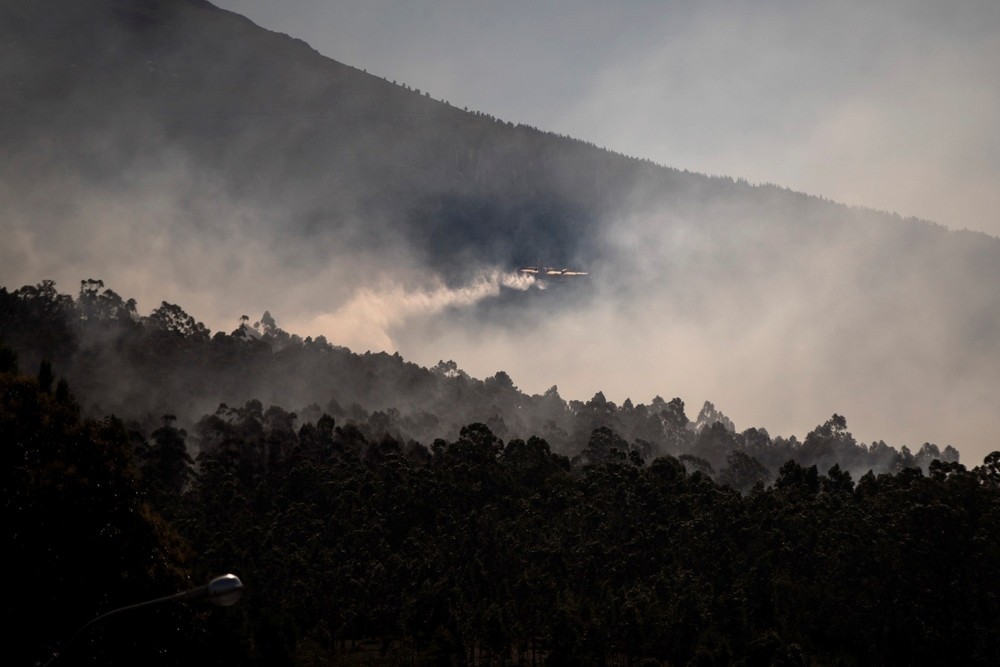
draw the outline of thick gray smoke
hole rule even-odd
[[[130,112],[105,123],[98,114],[59,118],[40,133],[0,131],[9,160],[0,164],[0,284],[11,289],[49,279],[71,294],[82,279],[97,278],[148,313],[164,301],[177,304],[215,331],[233,331],[244,313],[254,319],[268,309],[284,330],[304,336],[321,336],[357,351],[388,350],[427,367],[449,358],[476,378],[506,371],[523,392],[540,393],[555,384],[564,398],[586,400],[599,391],[615,402],[681,397],[691,407],[710,399],[741,428],[764,426],[773,435],[803,435],[835,413],[845,415],[856,437],[916,449],[925,441],[958,447],[966,462],[976,463],[1000,444],[996,391],[1000,374],[1000,238],[947,231],[934,225],[846,208],[779,190],[635,166],[568,142],[463,115],[368,76],[358,87],[342,69],[327,71],[297,44],[275,40],[250,77],[244,51],[216,54],[214,34],[205,53],[156,54],[158,60],[121,75],[126,82],[148,85],[165,107],[136,120]],[[51,63],[0,61],[0,80],[19,86],[23,72],[62,72],[72,83],[60,104],[79,111],[117,94],[98,66],[88,80],[66,70],[55,44]],[[536,252],[590,275],[548,285],[509,273]],[[192,87],[204,78],[233,84],[238,110],[214,86],[204,98],[169,94],[175,74]],[[294,70],[302,99],[273,98]],[[199,115],[202,103],[226,113]],[[90,123],[95,129],[74,135],[76,125]],[[293,102],[318,113],[294,114]],[[371,108],[393,111],[369,120]],[[197,45],[197,31],[182,33]]]
[[[721,225],[725,210],[708,211],[716,220],[689,219],[667,210],[629,210],[607,222],[602,255],[576,268],[590,272],[571,287],[532,291],[532,281],[496,268],[457,286],[445,282],[403,248],[387,244],[376,253],[337,246],[318,257],[309,240],[269,232],[268,219],[282,213],[245,207],[178,168],[141,179],[131,191],[113,196],[56,182],[24,193],[3,189],[5,205],[2,283],[10,289],[51,277],[69,293],[82,278],[100,278],[147,313],[164,300],[179,304],[214,330],[234,330],[242,313],[256,317],[267,308],[289,332],[326,338],[357,351],[388,350],[427,367],[449,358],[476,378],[506,371],[523,391],[537,394],[556,384],[563,397],[586,400],[599,390],[616,402],[678,396],[694,407],[710,399],[742,428],[762,425],[774,435],[803,435],[835,412],[846,416],[856,437],[917,449],[925,441],[957,447],[972,463],[996,447],[999,427],[994,390],[1000,383],[995,280],[957,281],[935,271],[956,272],[947,253],[926,247],[887,266],[884,248],[898,248],[896,230],[904,221],[841,229],[803,255],[803,245],[752,224]],[[984,236],[976,240],[996,256],[998,240]],[[948,233],[931,228],[926,232],[943,240]]]
[[[600,390],[613,401],[647,402],[655,396],[680,396],[691,406],[710,399],[735,421],[738,429],[762,425],[773,435],[801,436],[836,412],[846,416],[856,436],[867,443],[880,439],[915,450],[925,442],[956,446],[972,464],[997,447],[1000,417],[995,409],[995,388],[1000,386],[1000,353],[996,336],[1000,307],[994,289],[997,270],[981,264],[970,271],[993,279],[953,279],[964,269],[946,264],[956,242],[989,249],[990,257],[1000,257],[1000,240],[978,234],[959,238],[929,224],[888,218],[822,232],[819,246],[806,248],[798,238],[782,236],[749,219],[739,226],[724,218],[738,213],[723,207],[705,212],[710,218],[687,219],[670,211],[635,211],[607,223],[606,254],[591,270],[588,300],[575,299],[572,308],[536,308],[529,297],[523,305],[530,315],[486,320],[437,318],[397,335],[403,355],[427,364],[446,355],[474,376],[485,377],[504,369],[522,390],[537,394],[556,383],[562,395],[585,400]],[[900,245],[900,233],[913,235],[910,247]]]

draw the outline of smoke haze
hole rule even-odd
[[[721,231],[701,222],[654,217],[623,219],[609,226],[607,259],[591,271],[588,298],[570,309],[526,307],[526,312],[492,319],[459,318],[458,323],[436,320],[398,336],[403,357],[432,364],[437,350],[444,350],[469,373],[481,378],[503,369],[527,393],[539,393],[556,383],[562,395],[584,399],[601,390],[612,401],[647,402],[655,396],[679,396],[695,407],[708,399],[735,421],[738,429],[764,425],[772,435],[800,436],[835,412],[846,415],[855,434],[864,442],[879,439],[915,450],[925,441],[956,446],[973,462],[995,447],[1000,421],[992,407],[1000,380],[995,338],[998,304],[989,279],[979,284],[978,292],[956,293],[952,275],[929,278],[947,251],[938,249],[930,258],[922,251],[887,264],[883,248],[896,247],[902,220],[866,228],[847,228],[807,254],[796,240],[765,237],[762,229]],[[978,324],[962,324],[961,310],[979,307]],[[975,236],[965,241],[997,250],[996,239]],[[925,232],[943,242],[944,231],[928,226]]]
[[[615,402],[679,396],[691,407],[710,399],[742,429],[760,425],[775,435],[803,435],[835,412],[846,416],[856,437],[915,449],[926,441],[955,446],[972,465],[998,446],[1000,416],[995,408],[1000,370],[1000,238],[843,206],[774,187],[683,173],[599,152],[592,146],[469,114],[349,68],[333,68],[303,45],[232,23],[227,51],[207,26],[205,47],[194,30],[179,31],[191,40],[122,75],[149,108],[106,121],[81,113],[37,131],[17,133],[13,121],[1,136],[10,159],[0,166],[0,284],[10,289],[52,278],[69,294],[84,278],[99,278],[146,314],[164,301],[177,304],[215,331],[233,331],[244,314],[255,320],[267,309],[285,330],[358,350],[386,350],[427,367],[447,358],[476,378],[506,371],[523,392],[540,393],[555,384],[564,398],[586,400],[599,391]],[[809,126],[789,109],[780,121],[800,142],[778,149],[757,111],[747,113],[743,137],[783,169],[765,173],[715,138],[707,157],[690,152],[701,136],[687,107],[641,123],[626,109],[658,109],[639,75],[660,76],[675,98],[693,89],[705,100],[713,69],[676,71],[679,49],[708,30],[708,17],[697,12],[680,23],[698,28],[676,43],[636,54],[640,74],[630,74],[622,45],[597,45],[609,54],[587,87],[576,81],[577,111],[558,129],[594,127],[576,117],[598,118],[610,134],[580,137],[644,155],[628,143],[648,129],[672,137],[670,162],[694,169],[758,175],[793,186],[813,181],[790,176],[798,166],[812,173],[870,155],[881,175],[860,172],[843,187],[890,191],[911,187],[925,197],[949,185],[950,157],[914,157],[911,139],[886,132],[893,122],[928,129],[931,146],[946,152],[952,144],[898,106],[857,99],[842,80],[828,93],[839,102]],[[97,65],[56,100],[60,108],[83,109],[106,99],[121,107],[117,81]],[[979,161],[967,161],[955,190],[973,207],[990,206],[995,138],[991,133]],[[537,262],[589,272],[578,279],[543,283],[512,274],[519,264]],[[715,68],[738,62],[732,23],[711,24]],[[742,91],[819,109],[828,99],[789,97],[787,80],[756,92],[761,75],[744,79]],[[971,125],[947,135],[962,145],[975,140],[982,117],[995,120],[994,87],[985,87]],[[3,81],[30,80],[23,72],[62,72],[57,52],[50,64],[8,59]],[[996,36],[984,29],[980,40],[955,53],[954,67],[994,48]],[[768,12],[751,21],[758,47],[768,43],[770,20],[787,33],[791,27]],[[921,80],[910,93],[948,109],[954,98]],[[705,114],[713,129],[734,123],[721,98]],[[13,100],[34,114],[52,104],[41,91]],[[904,77],[910,66],[891,57],[878,65]],[[849,201],[892,206],[858,191]],[[870,29],[879,35],[886,17],[876,10]],[[6,39],[7,50],[27,49],[26,42]],[[846,139],[860,138],[864,152],[853,152]],[[190,99],[163,83],[177,80]],[[428,77],[456,76],[431,67]]]

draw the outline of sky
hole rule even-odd
[[[930,220],[952,229],[972,229],[1000,237],[1000,4],[994,0],[789,2],[778,0],[752,2],[554,1],[413,0],[408,2],[303,0],[217,0],[215,4],[246,16],[262,27],[300,38],[325,56],[426,92],[451,104],[582,140],[671,167],[774,184],[844,203]]]

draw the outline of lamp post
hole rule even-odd
[[[65,644],[64,650],[69,647],[72,643],[84,630],[100,621],[117,614],[161,603],[175,601],[190,601],[202,599],[206,599],[218,606],[230,606],[236,603],[242,595],[244,586],[239,578],[233,574],[225,574],[211,580],[208,584],[174,594],[121,607],[104,613],[92,619],[78,629]],[[44,665],[48,666],[61,654],[56,650]]]

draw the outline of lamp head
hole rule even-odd
[[[236,603],[240,599],[244,587],[240,579],[235,574],[227,574],[215,578],[209,582],[208,587],[207,595],[210,601],[219,606],[230,606]]]

